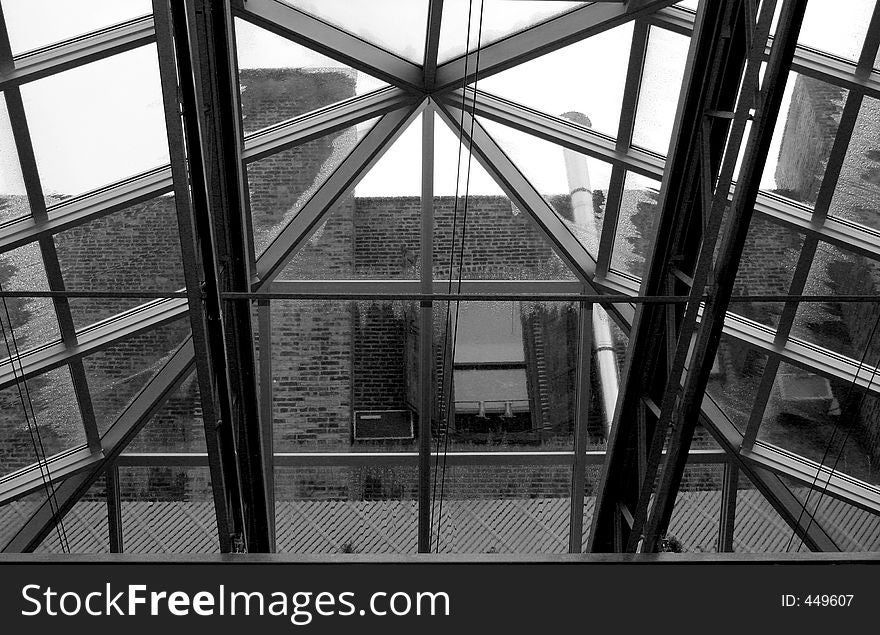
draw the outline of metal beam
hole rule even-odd
[[[434,305],[432,301],[422,301],[419,306],[418,382],[419,452],[418,477],[419,492],[418,497],[418,549],[420,553],[431,553],[431,507],[431,452],[434,394],[435,390],[433,333]],[[420,274],[419,288],[422,293],[433,291],[434,224],[435,114],[432,106],[424,111],[422,119],[422,174],[420,244]],[[439,8],[442,13],[442,1]]]
[[[393,85],[421,92],[423,79],[422,67],[417,65],[294,7],[277,0],[249,0],[235,12],[237,16],[278,35]]]
[[[471,83],[541,56],[674,4],[675,0],[630,0],[626,4],[612,3],[590,3],[515,34],[481,47],[479,54],[479,69],[476,68],[477,52],[470,52],[438,66],[435,91],[448,91],[459,87],[464,83]]]
[[[432,90],[435,82],[438,64],[438,57],[443,9],[444,4],[443,0],[429,0],[428,11],[428,21],[423,68],[424,77],[423,82],[424,89],[428,91]]]
[[[194,359],[191,341],[187,340],[180,346],[166,363],[130,403],[103,435],[101,441],[103,452],[102,458],[84,471],[68,478],[56,488],[53,504],[47,501],[40,505],[3,548],[3,552],[32,552],[54,528],[57,523],[89,489],[160,408],[170,395],[174,393],[193,370]],[[56,503],[57,514],[52,512]]]
[[[696,36],[692,41],[685,70],[686,79],[677,110],[672,147],[658,202],[660,213],[653,252],[641,291],[645,295],[703,294],[703,285],[695,279],[692,287],[675,273],[680,271],[694,278],[707,275],[705,269],[698,269],[705,230],[709,231],[702,263],[708,260],[721,223],[720,215],[710,217],[705,192],[714,192],[731,120],[710,113],[734,111],[749,51],[745,4],[748,0],[723,0],[716,3],[703,3],[697,17]],[[662,451],[679,384],[674,377],[682,372],[683,360],[675,341],[685,342],[696,321],[698,300],[687,307],[639,306],[630,337],[629,352],[609,443],[608,459],[599,490],[590,541],[590,551],[611,551],[623,544],[631,552],[640,537],[639,524],[643,523],[654,484],[654,474]],[[638,412],[645,413],[645,433],[649,449],[646,470],[638,470]],[[740,108],[734,132],[742,133],[744,108]],[[756,80],[758,67],[753,63],[747,70]],[[621,515],[633,518],[632,523],[620,522]]]
[[[574,456],[572,467],[571,502],[570,515],[569,553],[581,553],[583,542],[583,521],[586,473],[586,456],[589,439],[588,426],[592,388],[591,373],[591,361],[593,341],[593,308],[591,304],[582,302],[579,307],[578,350],[576,359],[578,360],[575,399],[575,423]]]
[[[798,46],[795,52],[791,68],[793,71],[876,98],[880,98],[880,71],[869,69],[865,72],[859,72],[856,63],[814,50],[804,46]],[[658,10],[647,19],[651,23],[689,37],[693,34],[695,16],[693,11],[682,7],[671,6]],[[772,37],[769,37],[765,50],[765,57],[769,57],[772,45]]]

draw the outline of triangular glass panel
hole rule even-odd
[[[156,45],[150,44],[25,84],[21,89],[42,186],[46,196],[68,197],[78,195],[162,166],[170,161]]]
[[[338,102],[385,87],[386,83],[243,20],[235,19],[243,131],[248,134]]]
[[[189,320],[179,320],[139,334],[84,358],[83,362],[87,376],[98,428],[101,434],[107,431],[124,409],[147,383],[160,371],[176,349],[190,333]]]
[[[108,512],[106,494],[106,477],[102,474],[90,487],[86,493],[75,503],[56,528],[52,530],[37,548],[34,553],[71,554],[106,553],[110,550],[109,539]]]
[[[425,36],[427,32],[428,0],[370,0],[370,2],[351,2],[351,0],[282,0],[287,4],[318,18],[375,45],[385,49],[417,64],[422,64],[425,50]]]
[[[421,142],[422,120],[420,115],[408,127],[355,187],[354,193],[348,193],[337,201],[325,216],[325,220],[286,266],[279,278],[287,280],[346,279],[418,279],[420,266],[421,195]]]
[[[480,164],[459,141],[444,122],[438,120],[435,124],[435,150],[434,249],[433,266],[435,279],[457,279],[536,280],[570,280],[576,277],[547,241],[527,212],[517,208]]]
[[[5,475],[60,453],[85,445],[86,437],[69,370],[64,366],[0,390],[0,475]],[[8,364],[0,367],[8,370]]]
[[[576,237],[594,259],[598,258],[599,247],[611,172],[611,165],[495,122],[479,120],[489,133],[565,224],[569,232]],[[589,124],[589,120],[577,113],[569,113],[567,117],[579,123]]]
[[[169,396],[166,402],[142,429],[126,448],[125,452],[148,453],[167,453],[178,452],[183,453],[206,452],[205,435],[198,382],[195,372],[184,380],[179,388]]]
[[[174,195],[163,195],[57,234],[55,240],[58,258],[66,289],[70,291],[144,291],[177,292],[185,286],[181,250]],[[149,298],[112,298],[90,297],[70,299],[69,303],[75,326],[80,329],[148,302]]]
[[[531,27],[570,10],[583,6],[584,2],[564,1],[530,0],[515,2],[503,0],[481,0],[475,3],[471,0],[446,0],[443,6],[438,62],[442,63],[463,55],[466,49],[470,52],[476,50],[478,44],[484,47],[505,37]]]
[[[253,226],[255,253],[259,256],[297,214],[317,190],[346,158],[379,119],[371,120],[277,153],[249,164],[247,169],[250,193],[250,207]]]
[[[627,23],[479,81],[477,88],[551,115],[560,116],[569,112],[583,113],[591,122],[594,129],[604,134],[617,137],[630,48],[632,41],[632,23]]]

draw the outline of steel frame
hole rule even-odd
[[[370,133],[355,149],[361,161],[345,161],[322,188],[324,198],[311,204],[307,221],[286,226],[272,252],[257,259],[258,279],[248,288],[267,292],[321,287],[342,293],[441,292],[442,281],[330,282],[273,280],[336,199],[351,188],[411,120],[429,104],[424,97],[431,94],[448,125],[457,123],[462,102],[466,111],[501,123],[613,164],[612,185],[606,212],[613,219],[620,206],[614,196],[629,171],[660,180],[667,169],[664,158],[630,145],[649,24],[691,35],[695,14],[664,1],[631,0],[627,3],[594,3],[482,48],[480,73],[464,67],[465,56],[437,66],[436,57],[443,2],[431,0],[425,62],[418,66],[275,0],[250,0],[245,4],[234,2],[234,15],[395,85],[249,135],[238,159],[245,164],[381,115],[384,135]],[[461,80],[486,77],[637,17],[618,138],[614,139],[483,92],[460,91]],[[637,293],[638,282],[609,268],[615,223],[605,223],[598,259],[570,240],[552,212],[476,120],[474,154],[501,183],[509,196],[536,219],[540,228],[579,274],[580,281],[551,283],[570,292]],[[722,413],[704,400],[702,418],[717,438],[725,435],[727,515],[722,515],[720,547],[730,544],[731,496],[739,469],[744,471],[812,548],[835,548],[815,522],[797,522],[797,503],[774,473],[787,475],[809,485],[823,469],[749,437],[741,452],[742,436],[725,424]],[[0,253],[36,240],[51,241],[51,235],[178,188],[179,154],[168,168],[162,168],[47,208],[44,213],[0,227]],[[168,47],[150,16],[13,58],[14,68],[0,67],[0,87],[10,93],[22,84],[152,42]],[[20,357],[30,378],[137,333],[182,317],[187,305],[180,300],[156,301],[79,332],[67,330],[65,341],[27,352]],[[779,334],[737,316],[729,316],[724,333],[768,353],[770,364],[783,359],[831,377],[859,380],[865,389],[880,395],[880,384],[849,360]],[[872,231],[761,192],[755,213],[803,233],[808,239],[841,245],[874,259],[880,259],[877,237]],[[850,89],[850,98],[880,97],[880,75],[872,66],[878,38],[869,36],[858,65],[798,46],[791,68]],[[877,514],[880,509],[880,489],[833,473],[827,492]],[[53,458],[53,479],[68,477],[64,485],[97,473],[103,459],[93,452],[77,450]],[[383,458],[353,454],[341,457],[271,454],[271,434],[262,433],[263,450],[277,465],[301,463],[416,460],[420,454]],[[601,462],[599,455],[574,453],[499,456],[453,456],[449,462],[556,460],[578,467]],[[474,281],[464,284],[473,292],[547,292],[547,282]],[[33,467],[0,479],[0,502],[18,497],[35,483]],[[627,332],[633,319],[633,307],[618,307],[614,317]],[[261,304],[260,335],[270,331],[268,300]],[[262,386],[271,386],[271,355],[261,366]],[[841,131],[837,160],[842,161],[849,135]],[[187,287],[197,266],[191,258],[187,265]],[[205,374],[203,353],[192,358],[199,362],[200,377]],[[0,375],[0,388],[15,380]],[[573,530],[570,546],[581,545]],[[272,411],[263,403],[263,420]],[[270,483],[271,469],[265,467],[265,480]],[[200,294],[190,293],[190,307]],[[832,191],[836,178],[825,179]],[[877,11],[871,25],[879,25]]]

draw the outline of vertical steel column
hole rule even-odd
[[[717,552],[732,552],[737,503],[737,498],[739,475],[739,468],[733,460],[729,460],[725,463],[721,491],[721,508],[719,520],[719,530],[716,548]]]
[[[703,244],[705,217],[703,190],[714,187],[714,179],[718,175],[731,121],[727,114],[734,110],[749,51],[745,5],[755,0],[724,0],[700,4],[685,72],[686,80],[677,112],[672,145],[658,205],[661,212],[650,266],[642,285],[642,293],[649,295],[689,294],[700,285],[689,282],[696,274],[700,249]],[[674,402],[667,394],[678,387],[667,383],[674,365],[682,366],[683,361],[676,354],[676,339],[689,337],[683,308],[644,304],[638,308],[630,335],[630,347],[598,495],[590,539],[590,551],[613,551],[625,546],[632,551],[633,525],[643,521],[666,434],[660,420],[668,419]],[[650,448],[646,460],[640,458],[640,437]],[[688,314],[691,330],[696,317],[693,310]],[[708,163],[709,173],[702,169]]]
[[[180,86],[193,212],[193,236],[184,242],[184,250],[198,250],[201,280],[187,282],[190,292],[202,291],[201,303],[191,296],[191,306],[199,305],[203,314],[204,343],[198,348],[200,383],[221,547],[225,551],[268,552],[271,547],[270,517],[257,393],[251,310],[248,302],[221,301],[222,291],[249,291],[251,279],[247,243],[247,189],[242,161],[242,139],[237,80],[234,76],[234,36],[229,2],[213,3],[202,0],[169,3]]]
[[[591,367],[593,324],[593,304],[581,301],[579,311],[576,393],[575,432],[574,446],[575,454],[572,467],[569,549],[569,553],[581,553],[583,544],[583,522],[586,470],[586,455],[588,440],[588,424],[591,396]]]
[[[274,395],[274,389],[272,355],[273,351],[272,337],[271,300],[258,301],[259,357],[260,374],[259,387],[261,436],[262,435],[267,498],[269,511],[271,551],[275,552],[276,540],[274,470],[274,417],[273,413]]]
[[[433,369],[433,302],[428,300],[420,302],[419,319],[419,456],[418,479],[419,486],[418,549],[420,553],[431,553],[431,463],[432,418],[434,394]],[[420,264],[421,293],[431,294],[433,290],[434,161],[434,107],[426,107],[422,114],[422,170]]]

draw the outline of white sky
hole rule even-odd
[[[23,86],[23,93],[42,179],[47,193],[77,194],[167,162],[167,151],[155,48],[148,46]],[[478,87],[555,115],[573,110],[588,114],[595,129],[613,135],[616,131],[632,25],[625,25],[482,81]],[[150,0],[1,0],[14,51],[21,52],[149,12]],[[320,15],[416,61],[422,53],[427,0],[285,0]],[[663,152],[668,145],[688,40],[665,32],[653,38],[636,139],[647,147]],[[873,0],[811,0],[800,42],[855,59],[865,34]],[[356,190],[359,195],[418,195],[421,156],[419,123],[407,130]],[[247,24],[237,30],[241,67],[301,67],[324,68],[338,64]],[[552,145],[496,126],[491,131],[505,130],[498,140],[545,195],[566,191],[562,152]],[[483,42],[579,3],[518,0],[484,0]],[[446,0],[440,54],[448,56],[465,48],[468,0]],[[457,140],[440,120],[437,124],[437,194],[454,192]],[[13,145],[5,108],[0,108],[0,192],[22,192],[16,161],[9,152]],[[474,163],[470,193],[498,193],[498,187]],[[594,187],[606,187],[608,167],[591,159],[590,169]],[[765,187],[773,187],[772,176],[779,138],[770,154]],[[360,74],[357,92],[375,89],[380,83]]]

